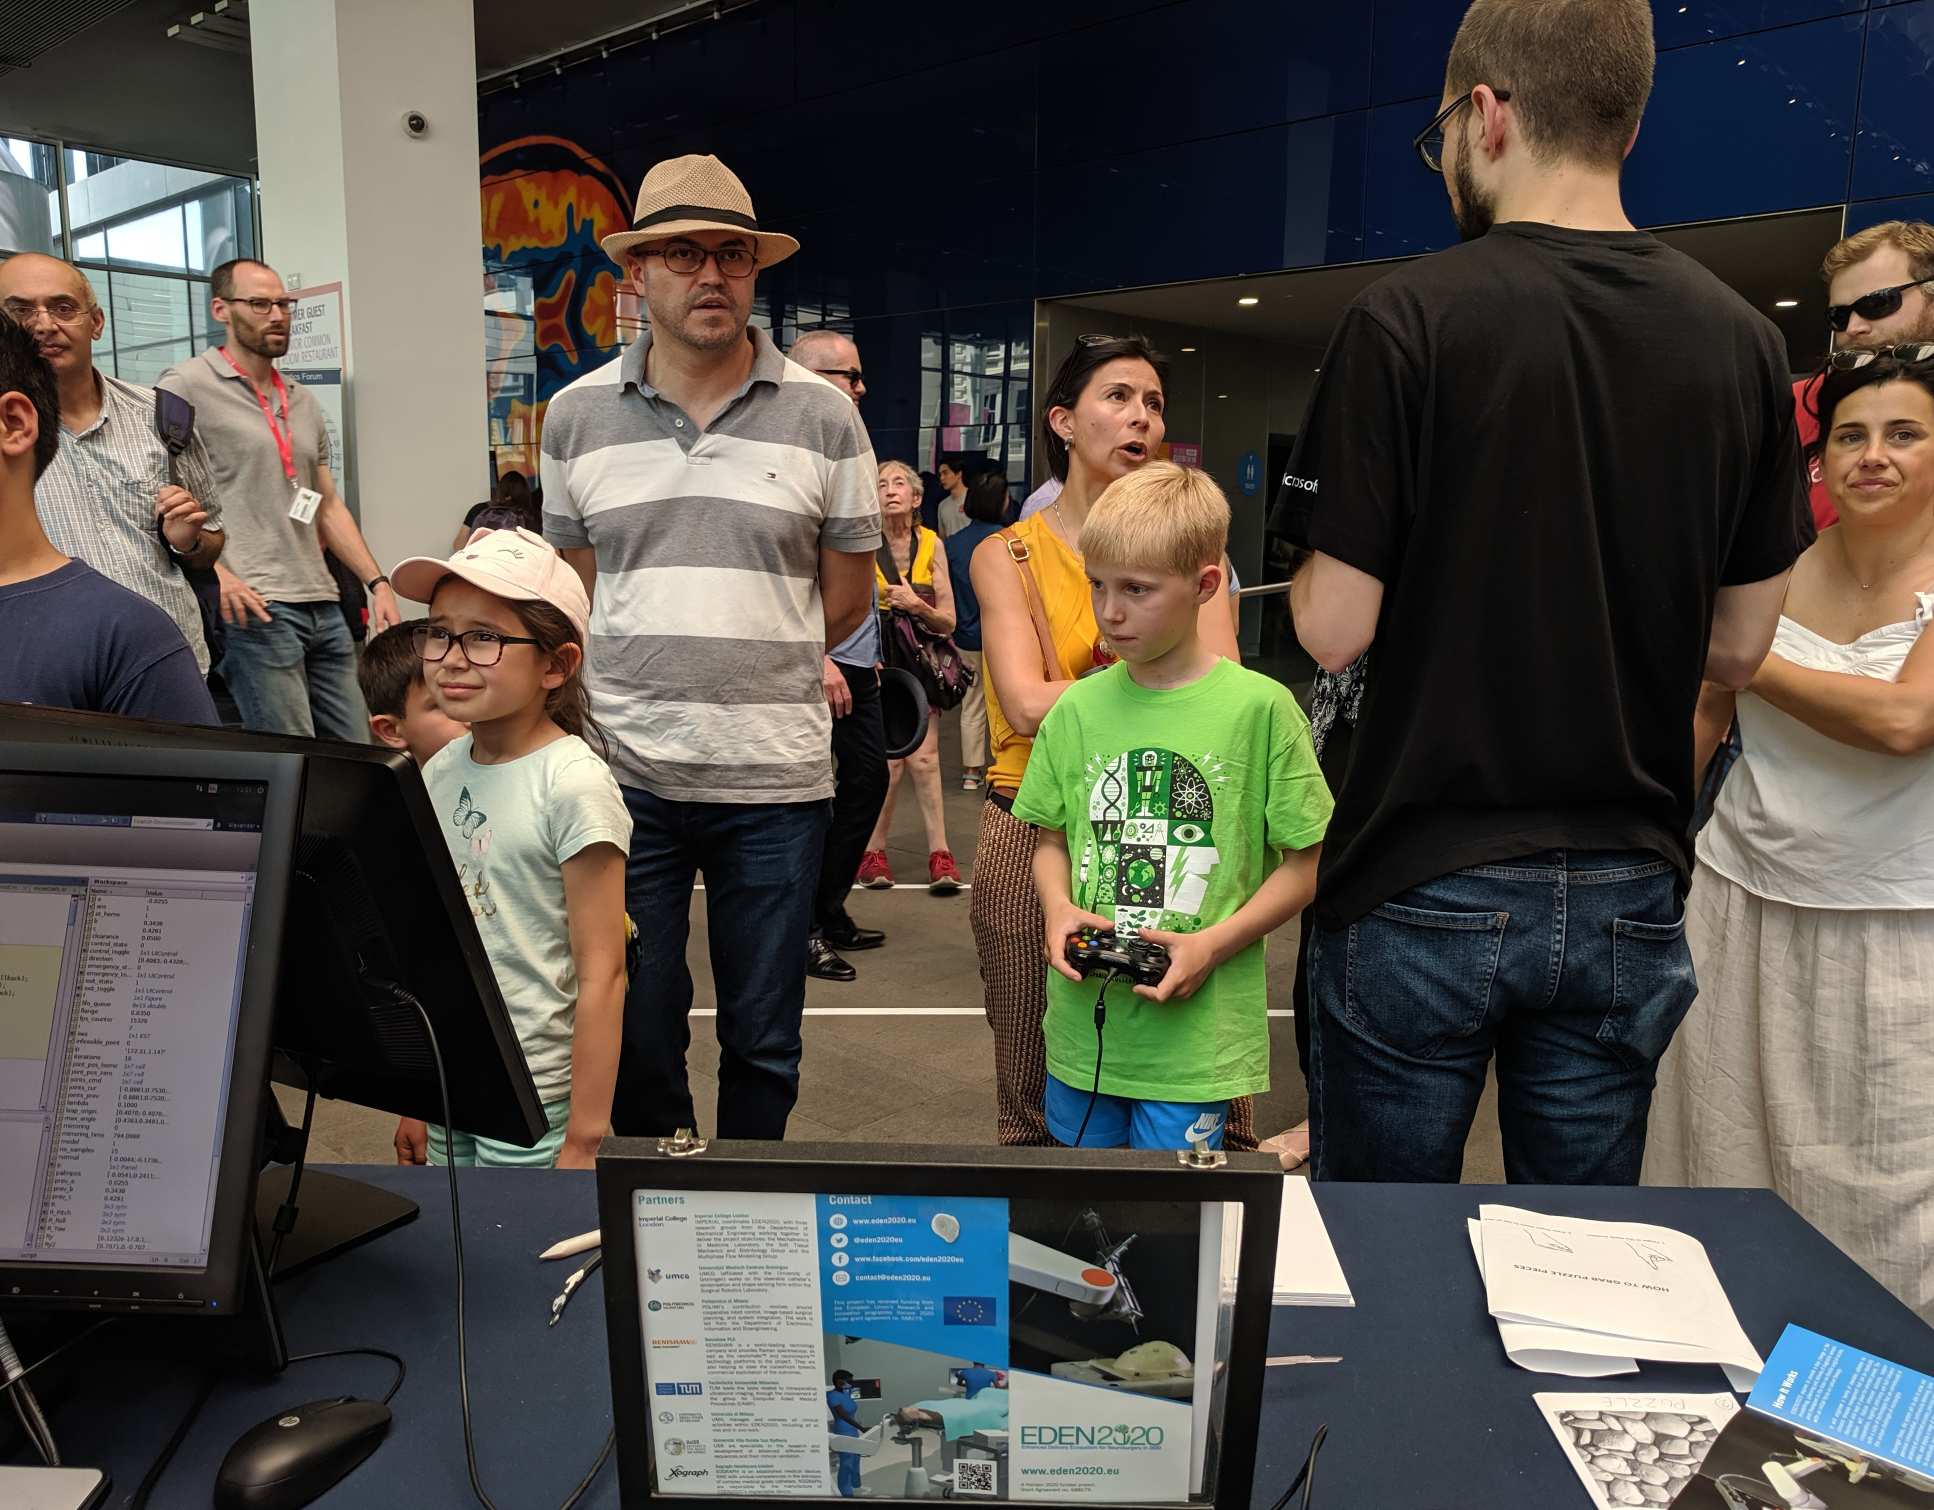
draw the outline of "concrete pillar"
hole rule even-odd
[[[378,561],[386,568],[410,553],[444,555],[466,508],[484,496],[488,486],[478,172],[478,123],[472,0],[253,0],[250,25],[265,259],[295,288],[342,284],[344,474],[337,477]],[[284,370],[295,370],[299,332]]]

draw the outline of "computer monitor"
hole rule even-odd
[[[0,1292],[9,1307],[59,1307],[169,1315],[229,1315],[241,1312],[249,1284],[259,1140],[266,1110],[271,1029],[302,772],[300,759],[273,752],[0,744]]]
[[[273,1034],[273,1078],[318,1094],[436,1123],[444,1121],[442,1086],[418,1004],[430,1019],[447,1080],[451,1120],[466,1132],[529,1147],[547,1130],[540,1099],[419,774],[406,755],[384,748],[0,703],[0,740],[86,748],[239,751],[300,757],[302,771]],[[364,1183],[310,1171],[300,1185],[300,1217],[277,1246],[276,1274],[290,1273],[414,1218],[414,1202]],[[265,1233],[276,1220],[292,1175],[281,1168],[264,1173],[258,1192],[258,1219]],[[272,1101],[267,1157],[285,1166],[300,1158],[301,1140],[288,1134]]]
[[[300,1089],[314,1082],[322,1095],[440,1124],[444,1113],[428,1039],[406,995],[420,1001],[430,1017],[447,1074],[452,1117],[465,1132],[532,1147],[547,1131],[541,1102],[419,773],[406,755],[383,747],[137,720],[0,701],[0,740],[105,747],[228,750],[299,755],[304,769],[275,1037],[275,1079]]]

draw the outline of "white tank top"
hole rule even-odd
[[[1934,750],[1906,757],[1864,751],[1829,738],[1750,693],[1741,693],[1737,705],[1743,753],[1723,786],[1713,817],[1698,839],[1698,856],[1715,870],[1762,898],[1818,909],[1881,910],[1934,908]],[[1921,593],[1915,618],[1879,628],[1848,644],[1834,643],[1782,615],[1772,650],[1801,667],[1893,681],[1934,611],[1934,593]]]

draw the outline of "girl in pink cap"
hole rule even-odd
[[[543,1103],[548,1133],[531,1149],[406,1121],[396,1140],[417,1162],[590,1168],[609,1123],[621,1038],[625,975],[624,872],[632,822],[602,755],[603,745],[581,677],[590,605],[580,578],[542,538],[524,529],[481,530],[448,561],[412,557],[390,573],[397,593],[429,604],[431,617],[414,634],[437,706],[470,728],[422,766],[424,782]]]

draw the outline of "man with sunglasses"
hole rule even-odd
[[[780,1139],[797,1096],[808,937],[834,781],[822,659],[870,614],[880,532],[872,446],[849,393],[786,358],[751,320],[757,273],[798,251],[798,241],[760,226],[745,186],[716,157],[691,155],[655,164],[642,183],[631,227],[601,241],[649,312],[649,326],[619,358],[575,381],[549,401],[540,442],[545,535],[580,573],[592,600],[587,678],[633,823],[626,907],[639,924],[642,956],[628,995],[612,1126],[623,1135],[654,1135],[697,1124],[686,1066],[693,987],[685,956],[693,883],[703,870],[718,1014],[718,1136]]]
[[[179,484],[171,481],[170,456],[157,431],[154,390],[101,373],[93,362],[93,347],[104,331],[105,315],[86,276],[64,260],[24,252],[0,263],[0,311],[27,331],[58,383],[61,416],[60,449],[34,489],[39,518],[54,547],[158,605],[176,623],[204,677],[210,668],[210,654],[195,593],[183,571],[213,566],[226,539],[207,452],[198,429],[178,460]]]
[[[275,364],[288,350],[292,314],[298,302],[273,268],[255,259],[234,259],[211,272],[212,314],[227,332],[222,343],[164,372],[157,384],[193,403],[225,510],[230,542],[216,567],[226,644],[218,669],[250,730],[368,742],[368,715],[357,680],[354,642],[340,608],[340,589],[322,554],[325,546],[363,582],[370,595],[370,633],[379,633],[400,620],[396,599],[332,479],[321,407],[306,387],[285,381]]]
[[[1648,0],[1473,0],[1451,47],[1440,111],[1416,140],[1426,167],[1441,174],[1464,245],[1403,265],[1352,301],[1326,353],[1273,525],[1312,556],[1291,581],[1298,638],[1331,675],[1368,666],[1327,711],[1354,723],[1305,941],[1311,1010],[1312,1165],[1315,1178],[1453,1182],[1494,1060],[1506,1173],[1513,1182],[1630,1184],[1638,1180],[1655,1068],[1697,990],[1683,932],[1694,798],[1690,735],[1702,677],[1744,687],[1771,643],[1789,570],[1814,533],[1805,509],[1784,342],[1772,324],[1695,263],[1630,225],[1619,180],[1652,87],[1654,51]]]
[[[1828,286],[1828,321],[1835,348],[1866,348],[1934,340],[1934,226],[1924,222],[1890,221],[1869,227],[1836,243],[1824,260],[1821,273]],[[1793,384],[1801,446],[1810,446],[1820,430],[1813,400],[1820,380],[1816,374]],[[1810,465],[1810,502],[1817,527],[1823,529],[1837,520],[1817,458]]]

